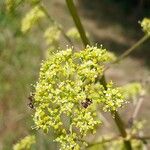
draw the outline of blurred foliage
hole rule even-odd
[[[59,44],[60,35],[61,33],[57,26],[51,26],[49,27],[48,27],[44,33],[44,37],[47,45],[51,48],[52,48],[52,44],[54,48],[52,49],[57,49],[57,48]]]
[[[26,135],[35,131],[31,131],[32,120],[31,115],[29,115],[29,108],[27,107],[28,99],[28,95],[32,88],[31,84],[35,82],[37,77],[40,64],[41,60],[43,57],[43,52],[41,46],[37,41],[38,39],[33,38],[33,34],[27,35],[22,35],[20,28],[21,24],[22,12],[18,9],[12,12],[6,11],[6,8],[3,2],[0,1],[1,5],[0,6],[0,133],[1,137],[0,138],[0,149],[7,150],[13,149],[12,148],[13,143],[16,143],[17,139]]]
[[[12,149],[13,145],[18,142],[18,139],[21,139],[27,135],[35,133],[37,143],[31,149],[36,150],[56,149],[56,144],[51,142],[53,141],[54,133],[50,131],[51,136],[47,136],[39,131],[34,133],[36,131],[31,128],[33,124],[31,115],[32,113],[28,105],[29,101],[28,98],[33,88],[32,84],[36,82],[39,71],[40,64],[47,54],[44,38],[43,24],[38,24],[34,27],[30,23],[27,29],[29,31],[25,35],[21,30],[21,26],[24,21],[21,19],[25,17],[28,22],[32,21],[37,22],[38,19],[30,15],[29,14],[28,19],[24,13],[29,7],[34,7],[35,4],[40,2],[37,0],[29,1],[25,4],[21,1],[8,0],[7,3],[1,2],[0,9],[0,109],[0,135],[2,135],[0,138],[0,149],[7,150]],[[48,47],[54,45],[54,43],[49,43]],[[33,31],[29,32],[30,24]],[[35,11],[34,14],[38,14]],[[25,22],[23,25],[27,25]],[[45,23],[49,25],[53,24]],[[41,11],[39,15],[41,16]],[[55,36],[55,33],[52,35]]]
[[[41,18],[45,17],[45,13],[43,12],[39,6],[35,6],[34,8],[29,11],[23,19],[22,22],[21,27],[21,31],[24,33],[28,32],[32,27],[33,26],[38,23]]]
[[[139,83],[130,83],[125,85],[124,85],[121,90],[122,90],[123,93],[126,99],[130,99],[134,100],[138,97],[136,96],[139,95],[142,91],[143,90],[141,84]]]
[[[35,136],[33,136],[29,135],[31,136],[27,136],[24,138],[18,143],[13,146],[13,150],[30,150],[32,145],[33,144],[37,141],[35,141]]]
[[[95,144],[88,147],[88,150],[126,150],[124,146],[123,145],[123,140],[120,138],[119,137],[117,141],[116,139],[118,138],[111,138],[114,136],[110,135],[107,135],[102,138],[100,137],[97,141],[99,142],[95,142]],[[137,135],[140,134],[138,133],[143,134],[142,129],[144,128],[145,122],[146,121],[135,121],[132,127],[128,132],[132,133],[132,135]],[[147,149],[145,145],[144,141],[141,141],[133,139],[132,142],[132,144],[133,150],[142,150]]]

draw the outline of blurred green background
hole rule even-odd
[[[25,136],[32,133],[36,134],[38,142],[33,149],[45,150],[48,149],[57,149],[57,145],[52,143],[48,137],[39,131],[32,130],[31,128],[34,124],[32,120],[32,115],[33,111],[27,105],[28,101],[28,97],[33,88],[32,84],[35,84],[38,78],[38,74],[41,62],[45,57],[47,53],[47,48],[43,36],[43,28],[35,27],[32,31],[27,34],[22,34],[20,29],[21,21],[27,11],[30,10],[30,6],[28,2],[23,3],[16,7],[10,12],[6,11],[5,0],[0,0],[0,150],[8,150],[12,149],[12,145]],[[79,0],[75,1],[81,18],[86,29],[89,33],[93,42],[96,43],[103,44],[108,49],[118,55],[128,48],[144,35],[138,23],[144,17],[150,17],[150,0],[83,0]],[[118,85],[121,85],[128,82],[145,80],[150,84],[150,41],[148,41],[143,45],[142,45],[128,58],[116,66],[112,68],[106,73],[108,78],[116,81]],[[72,19],[69,14],[64,0],[52,0],[48,1],[44,0],[43,2],[50,14],[55,20],[61,24],[66,32],[70,27],[74,26]],[[142,107],[139,115],[139,119],[145,117],[149,125],[150,121],[149,117],[150,109],[150,94],[145,95],[145,101]],[[132,112],[130,106],[126,108],[129,114],[124,117],[125,121]],[[62,37],[61,42],[62,47],[66,47],[67,44]],[[147,125],[145,128],[145,132],[149,131],[150,127]],[[108,131],[113,131],[112,127],[109,127]],[[146,88],[150,91],[149,85],[148,83]],[[75,46],[81,48],[81,44]],[[42,26],[44,26],[43,22]]]

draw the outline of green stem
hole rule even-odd
[[[123,138],[124,136],[124,139],[127,135],[125,129],[124,124],[119,115],[116,111],[111,113],[113,114],[111,115],[114,115],[114,118],[120,132]]]
[[[114,116],[114,120],[122,137],[125,139],[127,136],[126,129],[125,131],[125,126],[122,120],[117,111],[113,112],[112,111],[112,116]],[[131,144],[129,140],[124,140],[124,144],[127,150],[132,150]],[[103,86],[104,86],[105,90],[107,90],[107,83],[104,75],[103,75],[100,81]]]
[[[72,15],[73,20],[79,32],[83,43],[85,47],[88,45],[90,45],[90,42],[86,36],[86,34],[80,20],[79,16],[78,16],[76,8],[73,2],[73,0],[66,0],[67,5],[71,15]],[[122,137],[125,138],[126,138],[127,135],[123,122],[120,117],[118,113],[116,112],[113,113],[114,117],[114,120],[119,130]],[[126,149],[128,150],[132,150],[131,144],[130,141],[124,140],[124,144]],[[104,75],[103,75],[100,81],[102,85],[103,85],[106,90],[107,88],[107,83]]]
[[[90,45],[90,42],[87,37],[84,29],[79,17],[75,6],[73,2],[73,0],[66,0],[67,5],[71,15],[72,15],[72,17],[77,28],[79,32],[83,43],[85,47],[88,45]]]
[[[136,50],[136,48],[140,46],[142,44],[148,39],[150,38],[150,36],[147,34],[144,36],[139,40],[131,47],[128,49],[121,55],[113,62],[105,68],[104,72],[110,68],[110,67],[119,62],[126,58],[129,54],[135,50]]]
[[[125,139],[127,136],[127,135],[124,124],[121,118],[118,113],[118,111],[117,113],[116,111],[111,114],[114,115],[114,119],[120,133],[123,138],[124,138],[124,144],[127,150],[132,150],[132,148],[130,140]]]
[[[117,63],[124,59],[125,58],[138,47],[150,37],[147,33],[144,37],[143,37],[138,41],[130,48],[125,51],[115,62],[112,63]]]

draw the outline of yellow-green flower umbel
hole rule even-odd
[[[103,74],[105,63],[107,63],[111,60],[110,56],[106,50],[101,47],[100,48],[87,46],[85,49],[79,52],[74,52],[71,48],[64,51],[61,51],[48,57],[47,61],[43,61],[40,71],[39,81],[36,86],[35,93],[35,112],[34,119],[37,129],[42,129],[47,133],[51,127],[56,131],[58,136],[56,139],[56,141],[61,143],[61,150],[72,150],[73,148],[77,150],[79,149],[79,142],[83,136],[87,135],[87,133],[95,131],[96,127],[101,121],[97,117],[96,109],[100,104],[104,111],[114,111],[124,103],[124,97],[120,93],[119,88],[114,88],[112,82],[108,84],[106,90],[103,86],[99,81]],[[66,142],[66,138],[68,139]]]

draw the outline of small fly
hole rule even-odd
[[[92,104],[92,100],[88,99],[90,98],[85,98],[87,99],[83,102],[81,102],[82,106],[85,108],[86,108],[90,105]]]
[[[28,98],[29,101],[28,106],[32,109],[34,109],[34,96],[35,94],[34,93],[30,93],[29,97]]]

